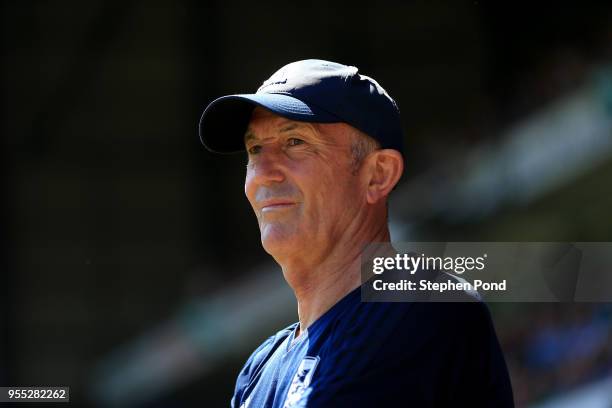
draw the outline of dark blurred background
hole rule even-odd
[[[248,355],[271,333],[298,319],[292,297],[278,269],[260,246],[257,225],[243,193],[245,156],[217,157],[202,149],[195,132],[201,111],[213,98],[230,93],[255,91],[261,82],[286,63],[304,58],[322,58],[358,66],[361,72],[376,78],[400,104],[406,133],[407,169],[390,205],[394,240],[517,241],[612,241],[612,5],[606,2],[500,6],[487,2],[338,2],[330,4],[236,1],[2,1],[2,172],[0,318],[0,385],[69,385],[76,406],[228,406],[236,375]],[[612,308],[605,303],[533,303],[490,305],[511,372],[517,406],[612,407]]]

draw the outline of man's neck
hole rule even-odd
[[[361,256],[365,245],[374,242],[389,242],[389,228],[385,225],[372,233],[367,238],[357,239],[353,238],[350,242],[339,242],[325,259],[317,265],[303,265],[290,267],[286,265],[281,265],[286,279],[294,291],[298,305],[299,326],[296,332],[296,337],[313,323],[340,300],[353,290],[361,285]]]

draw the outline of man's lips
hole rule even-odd
[[[272,200],[274,201],[269,201],[262,203],[261,207],[260,207],[262,212],[272,211],[275,210],[284,209],[292,206],[296,204],[295,202],[288,200]]]

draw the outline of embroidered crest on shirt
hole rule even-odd
[[[305,406],[305,402],[311,390],[309,387],[313,375],[320,359],[318,356],[314,357],[307,356],[302,360],[292,381],[287,394],[283,408],[295,408]]]

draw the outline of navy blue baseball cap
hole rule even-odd
[[[358,73],[357,67],[316,59],[310,59],[290,63],[277,71],[253,94],[237,94],[220,97],[210,103],[202,114],[199,125],[199,133],[201,141],[208,150],[219,153],[230,153],[244,150],[244,136],[253,110],[256,106],[260,106],[288,119],[305,122],[332,123],[344,122],[362,131],[379,142],[382,148],[396,149],[403,154],[403,135],[398,107],[395,102],[383,88],[373,79]]]

